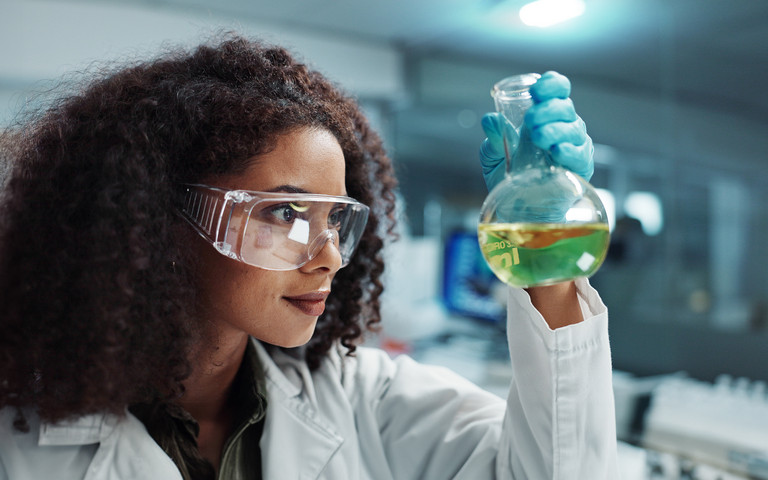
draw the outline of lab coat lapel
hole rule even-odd
[[[306,410],[306,405],[301,403],[298,398],[287,398],[282,400],[270,399],[261,446],[264,478],[314,480],[319,478],[326,468],[331,459],[337,452],[343,442],[342,438],[319,423]]]
[[[319,479],[321,474],[331,479],[333,474],[326,469],[328,465],[343,443],[343,439],[335,430],[317,411],[316,407],[306,396],[302,396],[303,389],[289,380],[282,370],[260,342],[253,341],[261,361],[267,385],[267,409],[264,428],[260,444],[263,474],[264,478],[312,480]],[[289,358],[284,358],[286,364],[294,363]]]

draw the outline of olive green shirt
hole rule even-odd
[[[153,438],[176,464],[185,480],[261,480],[261,458],[259,444],[266,412],[266,395],[263,373],[254,347],[249,340],[243,361],[234,381],[232,393],[233,404],[236,405],[235,420],[236,428],[226,442],[223,449],[218,476],[211,463],[200,455],[197,444],[198,424],[191,415],[175,403],[164,401],[132,405],[129,410],[142,421]]]

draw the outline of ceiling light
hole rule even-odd
[[[585,5],[583,0],[538,0],[522,6],[518,14],[523,23],[529,26],[540,27],[548,27],[582,15],[585,10]]]

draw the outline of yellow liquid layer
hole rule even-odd
[[[605,258],[609,242],[608,225],[601,223],[573,224],[512,223],[508,224],[487,224],[481,223],[478,227],[478,237],[482,253],[493,272],[504,282],[513,286],[522,287],[552,284],[580,277],[587,277],[596,272]]]

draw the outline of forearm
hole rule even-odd
[[[533,287],[526,289],[534,306],[541,314],[549,326],[552,330],[569,325],[582,322],[583,318],[579,303],[577,290],[575,282],[571,282],[559,283],[551,286]]]
[[[583,478],[612,480],[617,477],[615,423],[611,382],[611,366],[607,327],[607,313],[604,305],[585,280],[578,283],[580,290],[575,293],[576,308],[563,308],[570,316],[572,326],[554,329],[542,317],[541,306],[534,307],[531,295],[520,290],[510,289],[507,336],[509,340],[513,377],[508,403],[508,413],[502,450],[509,452],[509,466],[500,465],[513,471],[512,478],[535,478],[548,479]],[[573,286],[568,284],[554,288],[554,294],[569,292]],[[540,289],[536,295],[548,292]],[[575,300],[569,294],[562,297]]]

